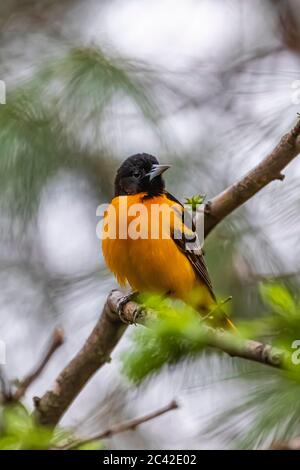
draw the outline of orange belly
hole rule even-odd
[[[141,292],[166,293],[170,292],[177,298],[187,301],[193,291],[201,289],[200,297],[202,304],[212,304],[212,299],[205,285],[199,281],[193,267],[190,262],[171,237],[163,238],[164,229],[160,226],[158,231],[159,239],[146,238],[128,239],[120,239],[119,234],[120,221],[119,223],[120,202],[124,202],[126,197],[127,207],[140,202],[143,195],[135,195],[133,196],[121,196],[113,199],[111,204],[116,212],[116,230],[114,234],[103,239],[102,248],[106,264],[114,274],[121,285],[129,284],[135,290]],[[164,195],[149,199],[144,199],[143,203],[148,213],[147,225],[150,233],[152,221],[150,217],[151,204],[166,204],[173,206],[174,202],[168,200]],[[104,220],[106,228],[115,221],[107,216]],[[143,222],[143,214],[139,220]],[[132,217],[128,217],[129,223]]]

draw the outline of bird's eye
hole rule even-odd
[[[133,174],[134,177],[136,178],[140,177],[140,172],[139,171],[135,171]]]

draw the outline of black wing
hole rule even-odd
[[[188,237],[188,240],[183,232],[182,237],[175,237],[175,232],[173,235],[173,239],[182,252],[183,252],[193,266],[200,280],[205,283],[213,299],[216,300],[213,290],[212,284],[205,261],[203,253],[195,228],[191,215],[185,210],[181,202],[177,200],[174,196],[167,192],[165,193],[168,198],[181,206],[182,210],[180,214],[182,221],[188,222],[188,228],[192,230],[193,232],[192,238]],[[189,244],[193,244],[193,249],[189,249]]]

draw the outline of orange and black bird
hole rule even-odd
[[[219,312],[216,319],[207,313],[214,311],[219,311],[211,282],[202,251],[196,232],[184,222],[184,206],[165,189],[165,184],[162,175],[170,166],[159,164],[157,158],[145,153],[132,155],[123,162],[117,172],[115,180],[115,194],[110,205],[117,217],[109,216],[107,210],[103,225],[110,235],[103,237],[102,248],[105,261],[108,267],[113,273],[121,286],[129,284],[133,291],[141,293],[156,293],[172,296],[184,301],[209,318],[214,325],[224,327],[233,326],[225,314]],[[139,215],[139,224],[149,229],[146,237],[131,236],[126,231],[126,236],[120,236],[120,224],[124,224],[124,216],[128,228],[136,215],[136,209],[141,203],[143,209]],[[171,208],[171,217],[165,221],[161,215],[156,217],[152,215],[152,210],[155,205]],[[186,239],[193,240],[193,250],[189,249]],[[115,224],[114,230],[108,230],[110,224]],[[122,214],[123,208],[127,207],[126,214]],[[156,237],[151,236],[151,230],[156,233]]]

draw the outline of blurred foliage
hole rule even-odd
[[[262,374],[257,373],[255,377],[256,382],[251,392],[245,396],[242,404],[233,407],[224,415],[217,418],[226,422],[232,415],[241,417],[246,415],[250,418],[247,425],[247,431],[242,434],[236,439],[235,446],[239,448],[249,449],[260,448],[268,443],[270,445],[273,440],[278,441],[284,441],[300,434],[300,422],[299,418],[300,406],[299,398],[300,388],[300,382],[299,365],[292,371],[282,371],[269,368]]]
[[[295,339],[300,338],[300,299],[291,293],[289,289],[284,284],[280,284],[276,282],[262,283],[260,287],[260,292],[265,308],[265,314],[260,318],[249,321],[244,321],[240,322],[239,329],[245,337],[251,337],[271,339],[273,344],[277,346],[286,349],[289,353],[291,350],[291,345]]]
[[[298,361],[299,356],[293,343],[296,339],[300,339],[300,299],[294,297],[283,284],[272,282],[261,285],[260,291],[265,307],[265,314],[261,317],[248,322],[243,321],[238,324],[239,336],[236,340],[251,338],[262,339],[284,351],[288,358],[284,370],[276,370],[264,365],[255,365],[257,373],[248,377],[254,387],[249,387],[249,394],[245,396],[242,404],[236,405],[213,421],[212,427],[216,430],[234,416],[245,414],[250,417],[245,435],[238,437],[235,443],[237,447],[248,448],[259,447],[269,438],[286,439],[300,432],[300,371]],[[206,338],[203,332],[203,321],[199,319],[199,315],[183,303],[151,296],[144,296],[140,299],[146,307],[158,313],[158,319],[147,320],[147,328],[140,327],[132,336],[133,345],[130,350],[122,354],[122,369],[129,379],[137,383],[141,381],[151,374],[157,372],[166,364],[173,364],[186,357],[198,355],[206,345]],[[243,379],[244,370],[242,365],[240,378]],[[295,363],[292,354],[297,354]]]
[[[122,367],[124,372],[128,378],[137,383],[141,381],[150,374],[159,370],[165,363],[173,364],[187,356],[192,357],[200,353],[205,346],[205,337],[202,326],[203,322],[199,321],[199,313],[194,310],[186,304],[177,300],[163,298],[159,296],[143,294],[145,295],[140,295],[139,300],[146,308],[154,311],[157,316],[146,321],[147,328],[141,327],[134,333],[132,338],[133,342],[132,348],[126,353],[122,352]]]
[[[1,408],[0,427],[0,450],[39,450],[48,449],[53,441],[53,430],[44,426],[40,426],[35,423],[33,418],[23,406],[19,404],[14,405],[8,405]]]
[[[45,450],[53,448],[63,449],[68,448],[70,444],[77,443],[76,449],[81,450],[99,450],[105,448],[100,440],[94,440],[80,444],[80,440],[76,439],[70,432],[57,427],[54,431],[52,428],[40,425],[36,422],[33,415],[20,403],[2,405],[0,408],[0,450]]]
[[[95,440],[94,441],[88,442],[78,446],[77,449],[78,450],[101,450],[105,448],[102,442]]]
[[[60,168],[73,168],[84,165],[85,172],[90,166],[99,186],[107,181],[107,172],[105,168],[108,162],[103,156],[104,151],[112,158],[109,150],[105,148],[105,139],[101,129],[103,116],[124,99],[128,99],[152,126],[155,121],[155,110],[154,101],[138,79],[134,78],[134,67],[125,61],[107,58],[99,48],[86,47],[72,49],[63,57],[59,58],[44,66],[30,79],[8,93],[6,106],[0,106],[0,189],[12,208],[16,208],[25,215],[32,213],[32,208],[36,206],[40,192],[49,177],[54,175]],[[97,165],[95,147],[99,146],[98,159],[101,164]],[[94,146],[89,145],[93,140]]]
[[[62,130],[62,126],[56,115],[46,110],[43,105],[40,97],[36,95],[36,91],[26,87],[9,95],[7,105],[0,107],[0,141],[2,150],[0,159],[1,191],[17,209],[22,209],[26,212],[31,207],[33,202],[37,203],[37,197],[39,192],[49,176],[61,165],[66,164],[69,154]]]
[[[154,121],[155,119],[155,108],[153,102],[153,97],[149,96],[141,82],[132,76],[135,71],[135,67],[125,60],[108,58],[99,48],[88,47],[74,48],[63,58],[55,62],[47,69],[42,72],[42,78],[45,77],[48,71],[52,80],[60,80],[62,87],[62,93],[60,93],[60,105],[72,111],[78,111],[78,106],[80,106],[80,115],[100,118],[102,113],[115,97],[119,100],[125,97],[129,97],[139,108],[142,112],[144,116]]]
[[[262,338],[285,351],[290,361],[286,364],[286,370],[280,370],[264,367],[263,374],[256,373],[253,387],[253,376],[248,397],[246,394],[243,403],[228,410],[225,415],[219,416],[218,420],[225,422],[233,415],[248,416],[249,420],[247,432],[237,438],[236,447],[248,448],[261,447],[271,440],[282,441],[298,435],[300,431],[300,422],[299,418],[300,410],[299,396],[300,392],[299,343],[295,346],[294,341],[300,339],[300,298],[292,295],[288,288],[282,284],[272,282],[261,285],[260,292],[265,305],[266,313],[262,318],[240,323],[239,330],[245,337]]]

